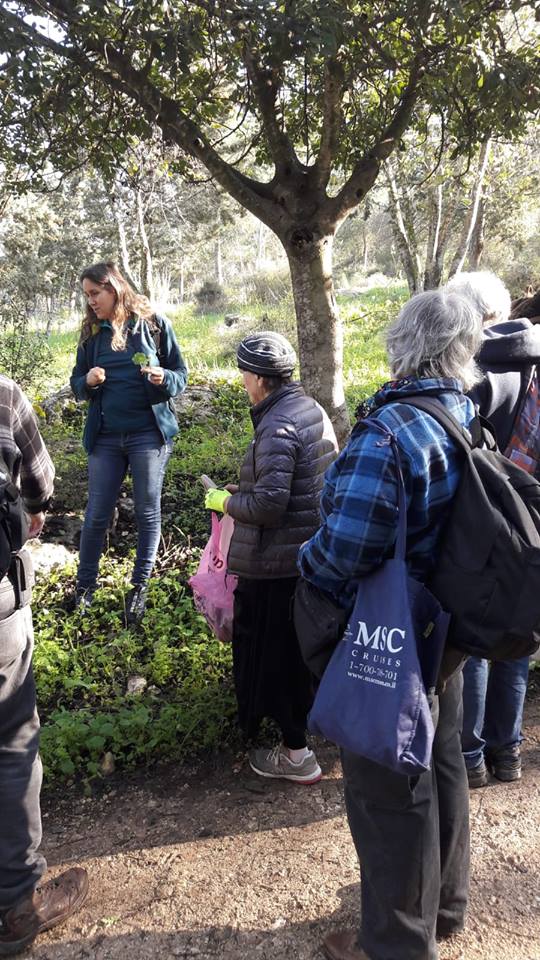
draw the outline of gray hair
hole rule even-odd
[[[469,390],[482,376],[474,361],[474,357],[482,342],[482,323],[480,315],[469,300],[463,296],[443,288],[417,294],[406,303],[387,331],[386,344],[393,376],[398,378],[409,376],[460,379],[465,390]]]
[[[482,317],[484,325],[508,321],[511,309],[511,299],[510,294],[504,283],[493,273],[489,271],[477,271],[475,272],[465,272],[456,274],[447,284],[448,289],[469,298]]]

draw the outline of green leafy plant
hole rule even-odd
[[[148,366],[150,363],[150,358],[145,354],[141,352],[135,352],[132,357],[132,362],[140,367],[144,366]]]

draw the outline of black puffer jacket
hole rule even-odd
[[[227,511],[235,519],[235,529],[231,543],[228,562],[229,572],[251,579],[266,579],[291,577],[298,574],[296,563],[299,546],[314,533],[320,524],[319,504],[325,471],[336,456],[337,444],[332,425],[325,411],[311,398],[305,395],[303,388],[296,382],[279,388],[250,410],[255,432],[241,469],[239,491],[227,500]]]

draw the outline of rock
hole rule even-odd
[[[121,497],[117,503],[119,518],[124,521],[130,521],[134,519],[135,513],[134,502],[132,498],[126,497]]]
[[[134,695],[139,695],[143,693],[147,686],[147,681],[145,677],[139,676],[133,676],[128,679],[127,686],[127,693]]]
[[[101,771],[104,776],[109,776],[113,774],[115,770],[115,761],[114,756],[110,751],[105,753],[102,759],[100,766]]]
[[[78,548],[82,526],[82,519],[78,514],[72,513],[67,513],[63,514],[48,514],[45,527],[45,535],[70,547]]]
[[[168,899],[175,895],[175,889],[174,885],[164,882],[158,885],[155,890],[155,895],[157,899]]]
[[[217,390],[209,386],[203,385],[195,385],[187,388],[180,396],[173,398],[173,403],[175,411],[180,420],[187,419],[193,422],[199,422],[204,423],[211,419],[215,416],[215,411],[213,403]]]
[[[73,560],[76,556],[76,552],[68,549],[64,544],[54,543],[45,543],[40,540],[32,540],[27,542],[27,548],[31,554],[34,567],[35,570],[47,575],[54,566],[64,566]]]
[[[49,397],[42,401],[39,405],[45,414],[47,421],[51,421],[58,418],[66,406],[75,406],[76,402],[69,384],[68,383]]]

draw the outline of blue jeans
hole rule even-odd
[[[144,583],[150,576],[157,552],[161,531],[161,493],[166,466],[172,450],[172,441],[164,442],[158,430],[152,428],[134,433],[100,433],[89,457],[89,496],[81,536],[77,588],[82,589],[94,589],[97,580],[99,561],[103,548],[104,540],[123,481],[129,467],[133,482],[133,495],[138,536],[135,567],[132,576],[132,584]]]
[[[490,666],[487,660],[471,656],[463,669],[464,683],[463,697],[464,709],[462,747],[467,768],[474,768],[482,762],[484,751],[492,755],[504,749],[519,746],[522,739],[521,728],[529,665],[528,657],[510,661],[493,662]]]

